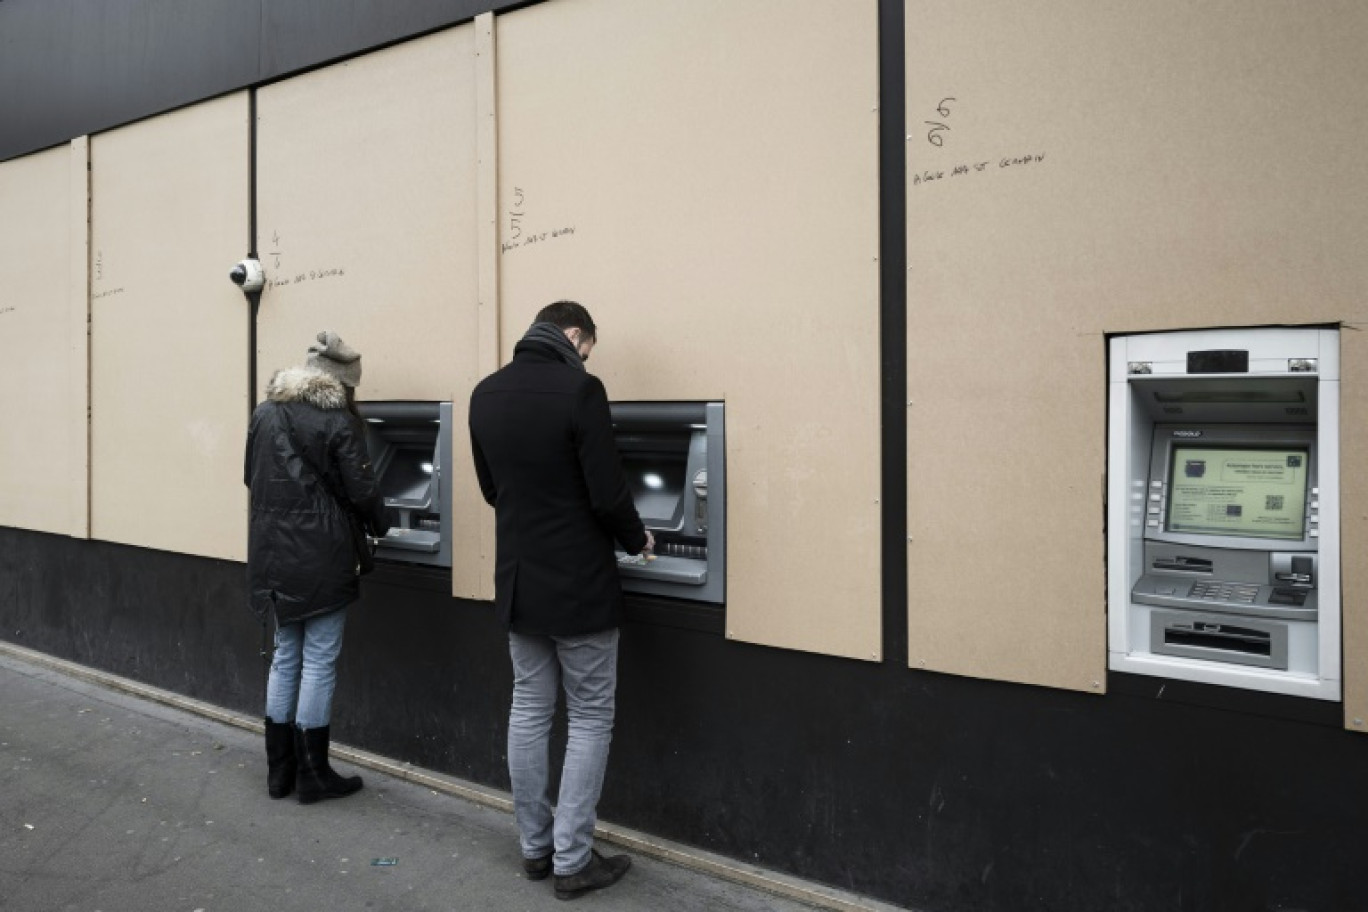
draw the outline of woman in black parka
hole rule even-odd
[[[368,518],[377,535],[386,529],[353,393],[361,374],[360,356],[332,332],[322,332],[310,348],[306,366],[278,371],[267,384],[266,399],[253,411],[246,448],[245,481],[250,490],[250,517],[247,567],[250,604],[261,623],[272,617],[276,626],[274,654],[268,680],[265,719],[269,795],[281,799],[297,788],[301,804],[350,794],[363,787],[360,777],[340,777],[328,764],[331,704],[348,605],[360,596],[357,553],[347,509]]]

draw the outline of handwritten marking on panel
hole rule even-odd
[[[272,232],[272,246],[278,249],[269,251],[266,255],[273,258],[274,264],[274,268],[280,269],[280,258],[282,253],[278,248],[280,247],[280,239],[278,230]]]
[[[297,285],[323,279],[345,276],[345,267],[333,267],[297,273],[293,276],[286,276],[268,279],[266,283],[267,288],[280,286]]]
[[[509,235],[510,241],[519,241],[522,237],[522,219],[526,214],[524,210],[525,194],[521,188],[515,187],[513,193],[513,207],[509,212]]]
[[[528,194],[520,187],[514,186],[512,196],[512,207],[507,211],[508,218],[506,238],[500,245],[502,254],[519,249],[543,244],[551,240],[574,235],[576,230],[574,226],[566,226],[547,231],[534,232],[525,228],[524,221],[528,215]]]
[[[943,122],[928,121],[924,124],[931,126],[931,130],[927,134],[927,140],[932,146],[942,147],[944,143],[943,131],[948,132],[951,128]],[[943,121],[949,119],[952,110],[946,103],[958,101],[953,97],[942,98],[935,111],[940,115]]]
[[[948,172],[943,169],[923,169],[913,174],[911,183],[913,187],[944,180],[952,180],[959,177],[977,174],[997,172],[1006,169],[1041,164],[1046,156],[1044,152],[1021,156],[1003,156],[995,160],[978,161],[955,165]]]

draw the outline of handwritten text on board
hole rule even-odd
[[[913,174],[911,181],[912,187],[943,180],[949,180],[966,175],[987,173],[1043,163],[1045,159],[1045,152],[1022,156],[1003,156],[995,164],[992,160],[955,165],[948,171],[941,169],[923,169]]]
[[[533,231],[527,230],[524,223],[528,215],[527,194],[521,187],[514,186],[511,198],[511,206],[507,213],[508,217],[505,238],[501,244],[501,253],[506,254],[510,251],[542,244],[550,240],[575,235],[575,226],[566,226],[544,231]]]

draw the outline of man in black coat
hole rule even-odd
[[[496,609],[509,634],[515,681],[508,739],[509,767],[525,872],[534,880],[554,872],[556,896],[566,899],[616,883],[631,864],[627,855],[605,858],[593,850],[593,831],[614,719],[618,634],[623,602],[613,541],[633,555],[652,549],[654,542],[637,513],[616,448],[605,388],[583,365],[596,342],[596,327],[584,306],[564,300],[543,308],[515,351],[512,363],[483,380],[472,393],[469,420],[475,466],[484,497],[496,510]],[[560,686],[567,696],[568,744],[554,816],[550,804],[549,733]]]

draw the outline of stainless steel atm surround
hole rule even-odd
[[[377,557],[390,561],[446,567],[451,567],[451,521],[447,480],[451,464],[451,402],[391,401],[358,403],[358,409],[366,423],[366,441],[383,500],[393,526],[388,534],[378,542]]]
[[[1107,539],[1109,668],[1115,671],[1332,701],[1342,698],[1339,511],[1339,331],[1333,328],[1272,327],[1133,334],[1110,338]]]
[[[610,404],[618,447],[640,516],[656,538],[656,556],[652,561],[617,552],[624,590],[716,604],[725,602],[726,562],[726,478],[724,404],[720,402],[623,402]]]

